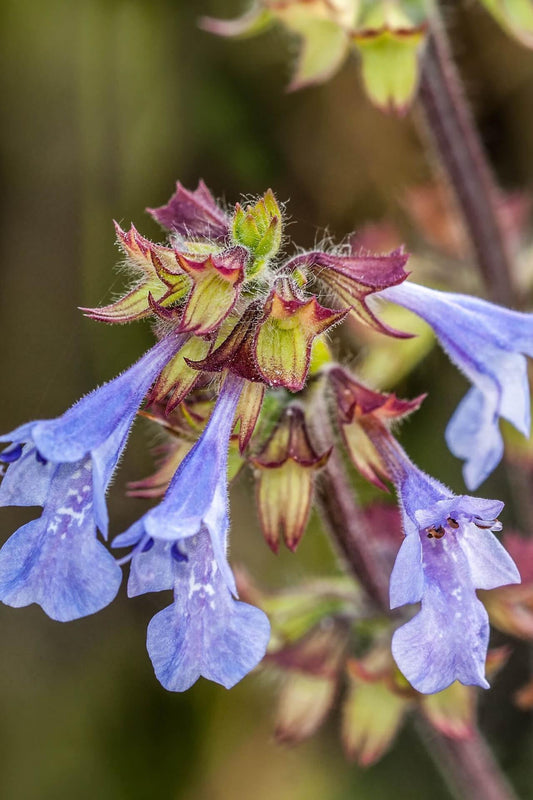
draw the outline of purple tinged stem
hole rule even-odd
[[[340,453],[334,448],[327,463],[318,475],[316,491],[319,510],[332,537],[338,546],[351,571],[361,583],[369,596],[381,610],[389,612],[389,601],[388,576],[384,565],[380,563],[372,544],[372,536],[354,497],[354,492],[347,475]],[[315,445],[319,451],[328,449],[335,438],[324,397],[317,394],[315,412],[308,417],[313,420],[313,433]]]
[[[470,738],[464,739],[447,738],[430,727],[426,720],[418,717],[416,727],[421,739],[428,745],[428,750],[452,793],[459,800],[519,800],[500,769],[487,742],[475,726]]]
[[[438,11],[435,7],[430,25],[430,35],[424,58],[419,95],[426,118],[428,128],[440,157],[440,165],[447,177],[456,197],[466,232],[470,239],[490,299],[500,304],[515,307],[520,304],[513,282],[512,258],[497,206],[497,187],[478,132],[475,126],[452,55],[446,32]],[[533,529],[533,506],[525,472],[508,464],[507,470],[521,524],[528,529]]]
[[[512,280],[512,258],[498,212],[496,185],[462,88],[459,76],[451,55],[449,43],[440,17],[436,10],[431,20],[429,41],[425,52],[420,85],[420,98],[428,126],[443,167],[457,200],[479,269],[482,274],[490,297],[493,301],[510,306],[517,302]]]

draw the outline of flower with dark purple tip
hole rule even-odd
[[[18,529],[0,550],[0,600],[9,605],[19,607],[35,602],[52,618],[62,621],[72,620],[98,611],[114,599],[121,581],[121,571],[115,560],[96,536],[97,527],[106,538],[108,522],[105,493],[126,442],[134,417],[147,391],[167,361],[175,354],[185,337],[172,335],[158,343],[127,371],[83,398],[64,414],[56,419],[31,422],[0,438],[13,443],[0,456],[9,465],[0,487],[0,505],[43,506],[43,515]]]
[[[433,290],[408,281],[400,285],[390,287],[381,292],[380,296],[411,310],[431,325],[445,351],[473,385],[457,408],[447,427],[446,440],[450,451],[465,462],[463,472],[466,485],[471,490],[476,489],[488,476],[500,461],[503,453],[503,442],[499,427],[499,417],[507,420],[527,438],[530,432],[530,401],[526,359],[523,354],[533,357],[533,315],[510,310],[470,296]]]

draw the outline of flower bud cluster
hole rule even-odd
[[[117,227],[118,244],[136,280],[127,293],[109,306],[82,309],[91,319],[114,324],[151,317],[158,341],[134,366],[82,399],[58,419],[29,422],[0,438],[9,445],[0,455],[6,467],[0,489],[0,504],[42,506],[42,515],[16,531],[0,550],[0,600],[15,607],[38,603],[50,617],[64,622],[95,612],[113,600],[121,583],[121,563],[129,563],[128,595],[172,590],[174,600],[149,623],[147,645],[157,678],[170,691],[184,691],[201,676],[230,688],[266,657],[285,674],[278,738],[293,741],[309,735],[325,718],[341,681],[348,685],[343,713],[343,737],[347,752],[367,764],[387,747],[407,708],[420,702],[430,719],[462,736],[468,727],[472,683],[487,688],[485,673],[490,619],[475,590],[483,590],[495,625],[529,637],[530,619],[519,607],[529,602],[529,591],[506,586],[520,581],[516,565],[494,535],[503,503],[455,494],[414,466],[393,434],[393,426],[419,408],[424,396],[407,401],[372,389],[333,358],[326,336],[346,317],[393,342],[412,335],[389,326],[382,313],[383,303],[406,308],[430,324],[446,352],[473,384],[446,432],[451,451],[464,460],[466,485],[475,489],[501,459],[500,415],[526,435],[530,424],[525,355],[532,355],[533,317],[466,296],[437,291],[406,280],[407,255],[402,249],[376,255],[347,246],[283,255],[283,211],[270,190],[256,201],[222,208],[202,181],[194,192],[179,185],[167,205],[149,211],[168,231],[163,245]],[[358,472],[379,490],[396,489],[405,539],[381,541],[379,521],[369,522],[370,547],[391,567],[391,608],[421,603],[420,612],[389,617],[362,598],[360,587],[311,592],[295,601],[297,620],[277,617],[276,603],[245,585],[242,600],[227,556],[230,518],[227,486],[247,465],[255,478],[258,516],[267,544],[276,554],[282,541],[294,553],[304,535],[321,471],[328,470],[332,449],[342,447]],[[155,474],[129,484],[128,495],[154,499],[155,505],[111,543],[129,552],[118,560],[96,535],[109,533],[106,494],[136,414],[140,413],[163,431]],[[326,442],[316,432],[320,414],[339,435]],[[362,629],[370,644],[365,654],[352,645]],[[446,702],[420,699],[446,690]],[[382,716],[368,715],[369,707],[384,708]]]

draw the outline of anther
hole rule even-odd
[[[188,561],[188,556],[180,550],[177,541],[171,546],[171,554],[174,559],[179,563]]]
[[[473,518],[473,522],[479,529],[486,530],[501,530],[501,523],[497,519],[489,520],[484,520],[478,517]]]
[[[454,519],[452,517],[448,517],[447,519],[447,523],[450,528],[454,529],[458,529],[459,527],[459,523]]]
[[[22,454],[23,446],[21,443],[18,443],[0,453],[0,461],[9,464],[14,462],[18,460]]]

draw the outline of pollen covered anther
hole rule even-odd
[[[431,526],[426,529],[427,533],[427,537],[430,538],[440,539],[444,536],[446,532],[443,526],[441,525],[434,527],[436,526]]]

